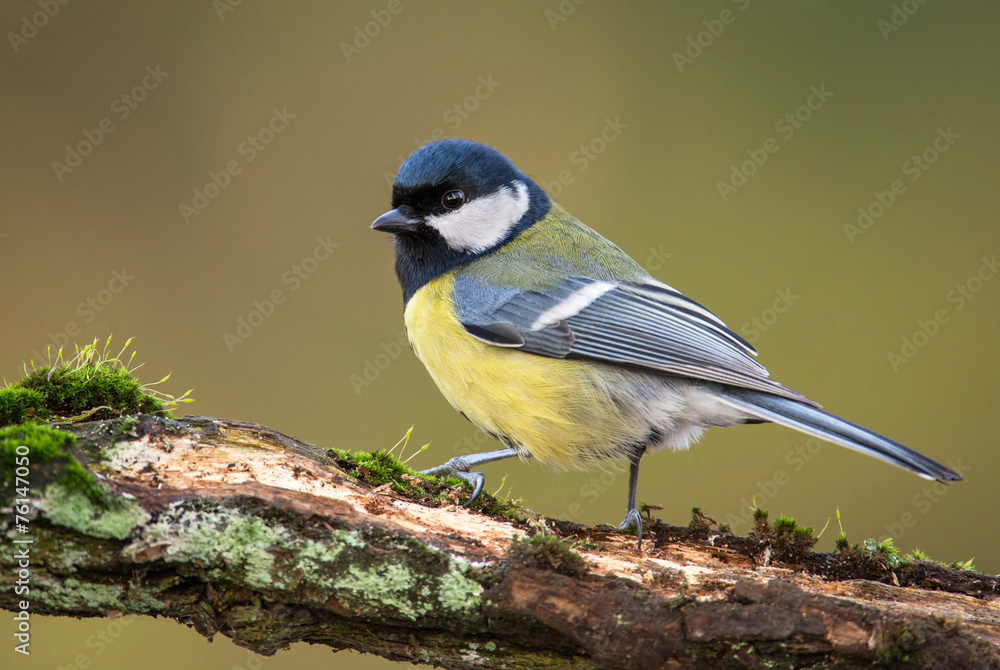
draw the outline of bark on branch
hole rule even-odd
[[[144,415],[58,427],[77,436],[69,460],[36,455],[30,469],[30,613],[94,617],[130,613],[170,617],[209,637],[218,633],[265,655],[301,640],[377,654],[386,658],[456,668],[564,667],[637,668],[784,667],[868,667],[880,661],[892,667],[1000,668],[1000,589],[997,578],[920,562],[898,571],[876,560],[832,554],[789,556],[794,563],[778,563],[768,541],[722,534],[705,523],[682,528],[653,523],[639,555],[633,538],[606,526],[589,527],[548,519],[526,519],[517,511],[489,503],[490,515],[449,504],[468,495],[404,476],[375,488],[347,474],[338,456],[256,424],[200,417],[171,420]],[[0,607],[16,611],[23,597],[14,592],[18,561],[6,550],[0,558]],[[10,486],[2,492],[3,530],[8,542],[21,537],[13,519],[16,495]],[[567,543],[512,541],[533,535],[540,524]],[[100,483],[96,488],[72,468],[82,462]]]

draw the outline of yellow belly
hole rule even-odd
[[[614,367],[572,360],[554,359],[487,344],[469,335],[455,317],[451,297],[454,278],[450,273],[433,280],[418,290],[405,307],[405,322],[411,345],[446,398],[471,421],[486,431],[505,437],[522,447],[540,461],[555,467],[582,467],[595,458],[624,455],[623,446],[642,439],[647,428],[626,406],[620,389],[632,386],[634,375]]]

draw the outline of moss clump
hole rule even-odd
[[[892,538],[888,538],[879,543],[871,538],[864,541],[861,547],[861,551],[862,555],[873,560],[885,563],[888,567],[895,569],[904,564],[898,550],[894,545]]]
[[[953,568],[959,570],[963,570],[967,571],[978,572],[978,571],[974,564],[974,558],[966,561],[955,561],[948,565]]]
[[[93,476],[68,450],[76,444],[74,435],[46,426],[27,424],[0,429],[0,481],[6,494],[14,488],[17,467],[27,467],[29,472],[27,479],[35,491],[49,482],[57,482],[67,491],[78,493],[95,502],[104,502],[108,493],[98,485]],[[22,453],[26,446],[28,454]]]
[[[35,418],[43,420],[48,417],[49,413],[46,404],[46,398],[44,394],[35,389],[16,386],[0,389],[0,426],[16,425]]]
[[[446,488],[462,486],[464,482],[454,478],[445,479],[420,474],[407,466],[385,450],[373,452],[349,452],[342,450],[330,449],[327,453],[334,458],[338,466],[350,475],[371,486],[376,487],[387,485],[392,491],[405,498],[434,506],[448,502]]]
[[[574,551],[565,543],[555,536],[538,533],[528,539],[516,539],[511,543],[510,551],[512,562],[519,562],[525,565],[539,569],[552,571],[572,577],[581,578],[589,572],[586,560]]]
[[[916,547],[911,553],[903,554],[895,546],[892,538],[886,538],[880,542],[872,538],[866,539],[861,543],[849,544],[843,531],[837,541],[836,548],[845,559],[857,562],[866,563],[875,568],[897,571],[913,567],[920,562],[950,569],[965,571],[976,571],[973,560],[963,561],[945,562],[934,560],[926,552]]]
[[[467,483],[454,477],[445,478],[418,473],[384,450],[373,452],[350,452],[343,450],[331,449],[326,452],[332,457],[338,466],[348,474],[373,487],[387,486],[397,495],[428,506],[437,507],[458,502],[461,498],[455,494],[455,488],[464,488],[466,497],[472,491]],[[483,490],[473,503],[472,508],[486,515],[507,520],[515,523],[527,521],[537,516],[514,501],[500,500]]]
[[[107,408],[107,413],[114,417],[126,414],[161,412],[165,410],[165,404],[147,393],[137,379],[124,368],[103,362],[75,367],[65,363],[53,368],[47,366],[38,369],[10,387],[0,390],[0,425],[13,425],[30,419],[42,420],[85,416],[98,408]]]
[[[792,563],[802,562],[818,541],[812,534],[814,528],[799,526],[793,517],[779,516],[773,524],[769,523],[769,516],[768,512],[758,509],[754,512],[754,526],[750,536],[771,550],[775,559]]]
[[[118,356],[109,356],[107,348],[111,341],[109,337],[103,351],[98,350],[96,341],[82,348],[77,347],[75,355],[68,360],[64,360],[61,351],[43,367],[26,369],[23,379],[0,390],[0,427],[29,422],[99,420],[139,413],[167,413],[168,406],[190,401],[188,392],[178,398],[152,389],[152,387],[167,380],[169,375],[155,384],[143,385],[133,375],[129,365],[135,354],[125,362],[120,358],[132,342],[128,340]]]

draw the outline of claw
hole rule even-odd
[[[637,551],[641,553],[641,546],[643,526],[641,515],[637,509],[633,508],[628,511],[624,519],[618,527],[621,530],[635,529],[637,534]]]
[[[463,506],[464,508],[468,508],[480,494],[485,484],[485,475],[481,472],[467,473],[474,481],[464,480],[473,485],[473,492]]]
[[[470,466],[464,457],[454,457],[444,464],[421,472],[423,474],[445,477],[452,476],[461,480],[473,487],[473,492],[466,502],[462,506],[467,509],[476,499],[480,495],[485,483],[485,475],[481,472],[467,472]]]

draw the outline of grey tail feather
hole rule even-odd
[[[962,477],[952,470],[901,444],[865,428],[812,406],[787,398],[758,391],[720,385],[717,388],[723,401],[746,412],[755,417],[780,424],[880,459],[924,477],[944,482],[963,481]]]

